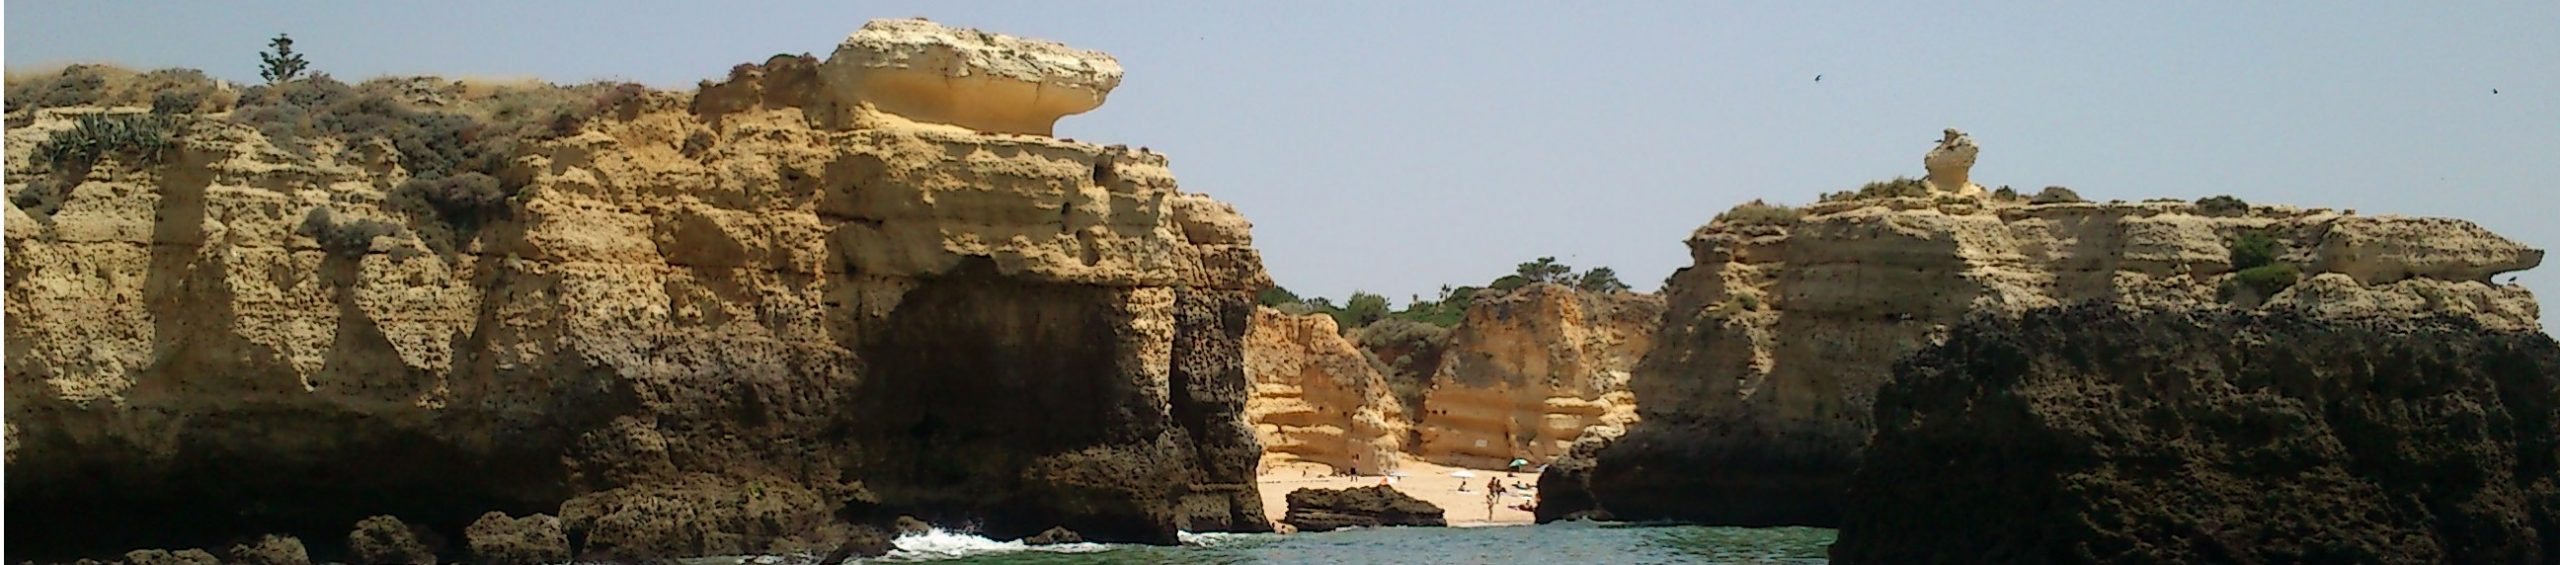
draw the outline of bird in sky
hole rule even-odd
[[[1814,82],[1820,82],[1824,75],[1818,74],[1814,78]]]
[[[2499,93],[2499,89],[2492,89],[2492,94],[2494,95]]]

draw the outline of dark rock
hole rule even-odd
[[[929,534],[934,528],[928,523],[911,516],[901,515],[894,522],[894,533],[900,536]]]
[[[668,481],[597,492],[575,498],[561,506],[560,526],[568,537],[583,540],[576,553],[579,560],[621,561],[696,556],[830,551],[842,543],[840,537],[851,527],[833,515],[841,498],[790,483],[741,482],[722,477],[698,476],[679,481]]]
[[[885,555],[893,549],[892,536],[879,528],[871,526],[855,526],[848,531],[843,541],[820,562],[830,564],[843,563],[851,559],[876,557]]]
[[[1597,435],[1590,435],[1576,441],[1568,453],[1552,462],[1538,476],[1537,502],[1532,513],[1538,523],[1580,519],[1595,520],[1608,520],[1612,516],[1600,507],[1588,488],[1589,474],[1594,464],[1596,451],[1607,447],[1614,438]]]
[[[486,513],[466,529],[465,535],[474,563],[493,565],[523,565],[563,563],[570,560],[570,547],[559,520],[553,516],[540,514],[512,519],[502,512]]]
[[[388,515],[377,515],[360,520],[348,537],[349,560],[352,565],[435,565],[441,540],[431,532]]]
[[[123,563],[127,565],[219,565],[219,561],[211,554],[199,549],[190,549],[174,551],[151,549],[131,551],[125,554]]]
[[[1845,563],[1999,562],[2444,563],[2552,563],[2560,554],[2560,347],[2542,333],[2492,331],[2466,320],[2336,322],[2292,314],[2136,313],[2098,305],[2033,312],[2018,320],[1978,319],[1956,329],[1947,343],[1907,358],[1876,400],[1876,436],[1851,489],[1834,556]]]
[[[992,539],[1019,539],[1060,525],[1096,541],[1177,544],[1179,531],[1269,531],[1253,481],[1261,450],[1241,417],[1245,393],[1240,344],[1254,302],[1244,291],[1185,291],[1153,296],[1142,290],[1052,283],[1002,276],[993,262],[970,258],[943,276],[924,280],[904,295],[859,352],[867,369],[848,411],[862,416],[852,431],[870,485],[884,510],[913,512],[938,522],[967,520]],[[1140,355],[1131,324],[1150,319],[1171,329],[1169,368],[1128,363]],[[1150,382],[1169,382],[1171,390],[1150,390]]]
[[[231,546],[228,551],[227,563],[246,565],[309,565],[311,561],[304,545],[299,539],[289,536],[267,535]]]
[[[1037,535],[1025,538],[1021,540],[1027,545],[1037,546],[1073,543],[1080,543],[1085,540],[1074,531],[1061,527],[1053,527]]]
[[[1282,521],[1304,532],[1318,532],[1350,527],[1404,526],[1445,526],[1444,510],[1427,502],[1415,498],[1387,486],[1380,485],[1345,489],[1299,489],[1286,495],[1288,510]]]

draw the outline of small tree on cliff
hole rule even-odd
[[[1276,307],[1286,304],[1301,302],[1301,297],[1281,286],[1274,285],[1259,292],[1257,296],[1257,301],[1261,306]]]
[[[1353,292],[1342,309],[1334,314],[1340,327],[1345,330],[1362,327],[1386,317],[1390,307],[1387,299],[1381,295],[1365,292]]]
[[[1534,261],[1519,264],[1516,269],[1516,274],[1529,283],[1565,283],[1574,270],[1569,265],[1561,264],[1553,257],[1540,257]]]
[[[1630,290],[1629,286],[1618,279],[1611,267],[1598,267],[1582,273],[1575,282],[1575,286],[1582,291],[1591,292],[1620,292]]]
[[[261,53],[261,77],[271,84],[286,82],[298,78],[307,67],[307,61],[299,54],[293,51],[293,40],[281,33],[270,41],[271,51]]]

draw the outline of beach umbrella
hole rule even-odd
[[[1519,458],[1515,458],[1508,464],[1512,467],[1521,467],[1527,465],[1528,463],[1525,459]]]
[[[1461,478],[1471,478],[1477,476],[1469,470],[1459,470],[1450,473],[1450,476]]]

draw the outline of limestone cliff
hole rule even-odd
[[[1485,468],[1500,467],[1515,457],[1544,462],[1559,456],[1588,431],[1613,437],[1636,418],[1636,397],[1627,387],[1630,371],[1651,347],[1664,302],[1656,295],[1621,292],[1585,292],[1554,284],[1537,284],[1507,292],[1481,291],[1451,335],[1444,356],[1432,381],[1416,430],[1420,443],[1413,452],[1434,463]]]
[[[1344,472],[1377,473],[1393,469],[1409,429],[1403,407],[1366,355],[1340,334],[1334,318],[1323,314],[1290,315],[1268,308],[1257,308],[1244,343],[1243,358],[1252,389],[1245,413],[1264,449],[1263,466],[1303,462],[1322,464]]]
[[[1243,340],[1253,312],[1250,291],[1269,285],[1243,219],[1225,204],[1179,190],[1161,154],[1041,137],[1047,121],[1098,104],[1119,73],[1108,58],[915,21],[868,25],[824,64],[782,56],[692,93],[642,93],[605,115],[508,153],[500,179],[521,187],[484,223],[453,222],[403,192],[409,144],[325,138],[304,157],[254,128],[211,116],[180,116],[174,146],[155,164],[111,156],[70,170],[31,156],[28,147],[72,129],[76,108],[10,116],[7,165],[14,198],[7,211],[8,513],[47,518],[10,527],[12,558],[210,545],[252,533],[289,532],[307,540],[339,539],[361,517],[391,513],[455,538],[483,512],[557,513],[582,558],[620,559],[832,548],[851,528],[908,513],[1009,538],[1063,525],[1096,540],[1174,543],[1176,530],[1268,530],[1251,477],[1259,450],[1244,422]],[[992,60],[987,80],[931,82],[902,71],[849,80],[835,68],[887,68],[912,56],[965,62],[906,64],[952,74]],[[1025,89],[1044,101],[1020,107]]]
[[[1850,490],[1834,558],[1845,563],[2007,562],[2280,563],[2551,563],[2560,540],[2560,347],[2540,332],[2490,329],[2464,318],[2343,320],[2299,313],[2163,312],[2094,306],[2039,310],[2020,318],[1985,316],[1958,327],[1947,342],[1907,358],[1876,401],[1876,434]]]
[[[1622,519],[1670,518],[1729,524],[1836,524],[1841,494],[1872,428],[1871,407],[1895,360],[1945,338],[1948,326],[1973,314],[2010,314],[2094,300],[2158,310],[2234,307],[2307,312],[2340,319],[2387,319],[2441,313],[2463,317],[2495,330],[2537,330],[2537,305],[2523,287],[2493,282],[2492,275],[2538,266],[2543,254],[2460,220],[2363,216],[2326,210],[2174,201],[2116,204],[1935,193],[1919,197],[1849,198],[1790,209],[1746,205],[1698,230],[1688,241],[1694,264],[1675,273],[1666,286],[1668,308],[1658,346],[1636,369],[1632,382],[1644,421],[1607,448],[1592,447],[1598,459],[1543,478],[1550,498],[1596,497],[1598,507]],[[2233,245],[2256,237],[2274,252],[2264,277],[2235,274]],[[1546,520],[1593,508],[1551,504],[1539,513]]]

